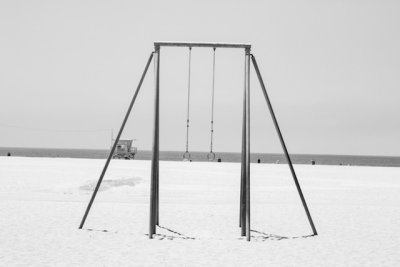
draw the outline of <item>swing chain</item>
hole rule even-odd
[[[188,83],[187,110],[187,118],[186,123],[187,121],[186,142],[186,150],[184,154],[183,153],[183,158],[184,160],[189,161],[191,160],[191,156],[189,152],[189,134],[190,110],[190,101],[191,73],[191,53],[192,47],[189,47],[189,53],[188,72]]]
[[[214,125],[214,104],[215,86],[215,55],[216,49],[217,48],[213,47],[213,66],[212,85],[212,101],[211,120],[211,124],[210,137],[211,135],[210,142],[210,151],[207,155],[207,159],[212,162],[215,158],[215,154],[213,151],[213,143]]]

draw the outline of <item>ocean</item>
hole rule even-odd
[[[291,154],[291,159],[294,164],[310,164],[313,162],[317,165],[343,165],[366,166],[377,166],[400,167],[400,157],[382,156],[363,156],[341,155],[298,154]],[[110,150],[88,149],[72,149],[26,148],[20,148],[0,147],[0,156],[6,156],[9,152],[11,156],[34,157],[51,157],[74,158],[83,158],[106,159]],[[287,162],[283,154],[265,153],[251,153],[251,162],[268,163],[285,164]],[[216,162],[218,158],[223,162],[240,162],[241,157],[240,153],[216,152]],[[171,161],[182,161],[183,152],[169,151],[160,151],[160,160]],[[191,159],[194,161],[207,161],[207,152],[191,152]],[[151,151],[141,151],[139,150],[135,158],[141,160],[151,160]]]

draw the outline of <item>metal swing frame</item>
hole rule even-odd
[[[241,169],[239,227],[241,227],[241,235],[246,236],[246,240],[250,241],[251,237],[250,226],[250,62],[252,61],[255,70],[271,116],[294,181],[299,195],[312,230],[314,235],[318,235],[300,186],[291,160],[269,98],[260,72],[255,58],[251,51],[251,44],[217,43],[203,43],[181,42],[154,42],[154,51],[150,55],[138,85],[111,150],[83,217],[79,229],[82,229],[98,191],[112,157],[138,94],[151,62],[154,56],[155,70],[155,104],[153,140],[151,167],[150,211],[149,226],[149,238],[151,239],[156,232],[156,226],[159,225],[159,124],[160,118],[159,113],[160,91],[160,47],[186,47],[191,48],[195,47],[222,48],[239,48],[245,50],[245,82],[243,94],[242,144],[241,161]]]

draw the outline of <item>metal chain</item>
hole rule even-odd
[[[216,49],[214,46],[213,51],[213,70],[212,87],[212,102],[211,119],[211,128],[210,149],[210,153],[213,153],[213,142],[214,124],[214,105],[215,79],[215,53]]]
[[[190,96],[191,78],[191,47],[189,47],[189,58],[188,67],[189,65],[188,72],[188,88],[187,107],[187,123],[186,140],[186,152],[185,154],[189,152],[189,124],[190,106]],[[190,158],[190,155],[189,156]]]

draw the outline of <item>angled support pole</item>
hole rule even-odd
[[[261,75],[255,58],[254,55],[251,55],[253,65],[257,74],[261,87],[269,109],[272,118],[274,123],[275,128],[279,137],[281,145],[284,151],[285,155],[287,161],[294,181],[299,195],[301,199],[303,206],[307,216],[314,235],[318,235],[312,219],[311,215],[309,211],[304,197],[299,183],[291,160],[283,138],[276,118],[269,98],[267,92]]]
[[[155,45],[155,84],[155,88],[154,121],[153,144],[152,152],[151,169],[151,175],[150,198],[150,207],[149,230],[149,237],[151,240],[156,232],[156,225],[158,225],[159,218],[158,213],[159,215],[159,199],[158,195],[159,191],[159,112],[160,80],[160,45]]]
[[[84,215],[80,224],[79,229],[83,227],[90,210],[96,196],[109,164],[112,157],[124,128],[132,109],[145,77],[150,64],[153,57],[153,53],[152,51],[148,60],[141,78],[130,104],[124,119],[117,136],[108,157],[96,186],[91,198]]]

